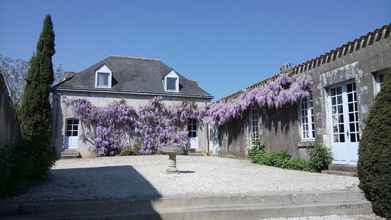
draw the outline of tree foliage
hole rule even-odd
[[[29,62],[22,59],[14,59],[0,54],[0,71],[5,78],[10,95],[14,106],[19,106],[21,103],[21,99],[23,95],[26,82],[27,75],[29,67]],[[57,65],[54,70],[54,80],[53,84],[59,83],[63,78],[64,71],[61,65]]]
[[[54,150],[51,145],[52,123],[50,102],[49,101],[49,95],[51,86],[54,80],[52,58],[55,52],[54,45],[55,36],[54,35],[53,26],[50,15],[47,15],[44,20],[43,29],[40,35],[36,50],[36,54],[31,58],[26,83],[25,90],[20,108],[18,110],[18,115],[21,125],[22,137],[26,142],[30,143],[33,150],[32,155],[37,176],[42,176],[46,175],[48,170],[54,161]]]
[[[363,132],[362,139],[360,142],[359,150],[358,173],[360,181],[360,187],[365,193],[368,200],[372,202],[372,206],[375,213],[386,218],[391,218],[391,72],[386,77],[384,85],[382,89],[376,97],[375,103],[370,112],[367,124]]]

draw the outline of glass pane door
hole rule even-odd
[[[358,155],[358,143],[360,140],[359,117],[358,103],[356,85],[354,82],[349,82],[341,85],[335,86],[329,89],[330,111],[331,125],[332,151],[335,163],[344,163],[355,164],[357,161]]]

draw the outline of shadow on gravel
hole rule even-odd
[[[195,171],[187,170],[183,170],[185,171],[177,171],[181,174],[190,174],[195,173]]]
[[[84,168],[62,169],[52,169],[48,182],[33,188],[25,194],[17,197],[9,207],[10,210],[0,208],[0,215],[27,217],[44,217],[49,219],[52,217],[64,217],[68,219],[79,217],[95,218],[96,217],[106,217],[111,219],[116,217],[130,219],[161,219],[160,215],[154,208],[152,203],[158,200],[162,197],[158,190],[136,170],[131,166],[113,166],[109,167]]]

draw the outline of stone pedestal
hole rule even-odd
[[[178,170],[176,166],[176,156],[178,152],[178,146],[173,146],[169,147],[165,147],[162,151],[163,152],[169,155],[169,159],[168,167],[166,171],[168,174],[173,174],[178,173]]]
[[[176,152],[170,152],[168,153],[169,157],[169,162],[168,167],[166,171],[168,174],[177,173],[178,173],[178,171],[176,167]]]

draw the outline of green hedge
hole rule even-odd
[[[368,200],[371,201],[374,212],[379,215],[388,219],[391,219],[391,71],[386,76],[384,85],[376,98],[375,103],[370,112],[366,126],[363,132],[359,147],[358,175],[360,180],[360,187],[364,192]]]
[[[253,143],[248,153],[249,159],[253,162],[259,164],[270,166],[278,167],[288,169],[308,171],[315,171],[319,172],[324,169],[326,169],[332,160],[331,154],[329,150],[321,145],[317,144],[311,151],[310,156],[310,160],[306,160],[297,158],[294,158],[286,152],[267,152],[264,150],[264,146],[258,143]]]
[[[0,179],[0,198],[13,195],[18,192],[22,190],[29,185],[34,178],[34,163],[31,154],[31,147],[24,143],[20,143],[15,145],[10,145],[0,146],[0,168],[1,172]]]
[[[255,163],[263,165],[278,167],[287,169],[302,170],[307,171],[311,170],[310,163],[310,162],[302,159],[292,158],[288,153],[284,152],[266,152],[263,145],[256,143],[251,146],[251,147],[248,153],[250,160]]]

